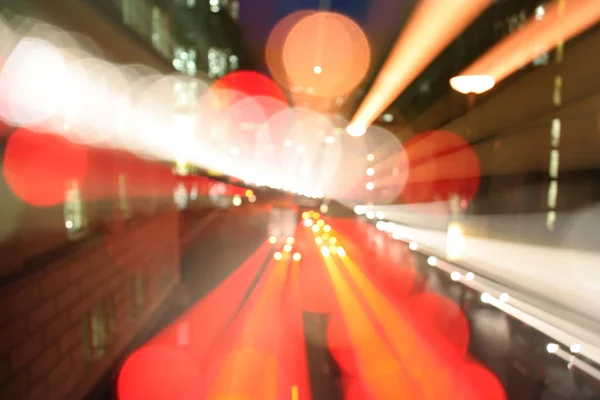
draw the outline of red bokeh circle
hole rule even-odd
[[[481,174],[478,156],[468,142],[459,136],[449,132],[438,130],[421,133],[409,140],[404,147],[409,170],[407,179],[402,193],[402,197],[406,203],[412,204],[427,203],[450,200],[454,195],[458,195],[464,209],[474,197],[478,190]]]
[[[200,384],[202,380],[198,366],[186,354],[171,348],[154,345],[143,347],[132,354],[125,362],[120,371],[117,383],[117,391],[119,400],[162,400],[166,399],[175,400],[190,400],[200,398],[202,391]]]
[[[432,293],[422,293],[409,298],[406,304],[415,324],[415,328],[421,333],[423,337],[434,350],[434,353],[441,357],[448,362],[454,364],[462,362],[467,352],[470,338],[469,325],[466,317],[458,305],[448,298]]]
[[[87,174],[87,153],[84,146],[72,143],[59,136],[51,134],[34,132],[24,128],[20,128],[9,137],[4,157],[4,173],[7,183],[15,195],[29,204],[36,206],[51,206],[60,204],[64,202],[67,189],[73,186],[74,180],[80,188]]]

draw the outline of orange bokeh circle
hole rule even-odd
[[[281,21],[274,29],[267,44],[267,64],[274,78],[294,93],[305,92],[313,96],[329,98],[346,94],[353,90],[364,78],[368,70],[370,62],[370,48],[367,38],[359,26],[346,16],[332,12],[310,12],[304,11],[289,16]]]

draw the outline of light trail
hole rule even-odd
[[[416,6],[406,26],[396,42],[388,58],[380,71],[376,80],[355,114],[349,126],[349,130],[359,136],[402,92],[435,58],[450,43],[491,4],[492,0],[456,0],[450,1],[428,0],[421,0]]]
[[[526,65],[540,55],[553,49],[560,43],[565,42],[581,33],[600,21],[600,3],[596,0],[556,0],[546,7],[544,17],[538,18],[532,17],[519,29],[505,38],[464,70],[460,75],[486,75],[494,77],[496,83],[500,81]]]

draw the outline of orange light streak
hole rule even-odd
[[[478,1],[466,0],[441,1],[436,0],[421,0],[415,8],[403,31],[397,40],[390,54],[373,85],[351,121],[350,127],[366,127],[370,125],[434,59],[437,55],[493,2],[489,0],[482,0]]]
[[[524,66],[543,53],[553,49],[561,42],[566,41],[584,31],[600,21],[600,2],[596,0],[572,0],[566,1],[558,0],[547,6],[545,15],[539,20],[531,18],[518,30],[504,39],[463,71],[460,75],[488,75],[494,77],[496,82],[500,81]]]

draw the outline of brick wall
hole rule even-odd
[[[108,236],[88,239],[86,245],[28,276],[0,289],[0,399],[48,399],[81,398],[111,365],[173,288],[179,280],[179,215],[175,212],[166,212],[131,224]]]

